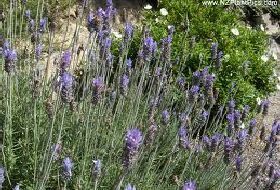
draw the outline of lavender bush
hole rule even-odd
[[[218,94],[214,86],[217,69],[215,65],[200,68],[189,76],[185,76],[182,71],[173,72],[170,57],[172,50],[172,36],[177,30],[172,26],[168,28],[168,35],[159,42],[155,41],[148,28],[143,28],[143,34],[136,59],[130,59],[128,55],[135,28],[127,22],[122,39],[114,39],[112,31],[112,21],[116,12],[111,1],[108,0],[105,8],[100,8],[96,11],[89,11],[85,3],[79,6],[83,13],[76,18],[76,31],[69,47],[60,44],[59,56],[53,63],[49,61],[51,56],[52,38],[56,34],[47,18],[41,18],[39,13],[34,19],[29,12],[24,11],[24,4],[18,8],[11,5],[11,17],[14,11],[22,12],[21,24],[26,24],[26,28],[22,27],[21,35],[17,34],[11,19],[7,19],[4,23],[6,30],[2,51],[0,78],[1,82],[1,93],[0,118],[3,134],[1,142],[0,189],[72,189],[180,189],[184,190],[207,189],[277,189],[279,178],[279,166],[276,162],[280,128],[280,121],[276,119],[270,132],[262,131],[263,119],[269,112],[269,104],[266,99],[262,105],[263,111],[253,119],[249,118],[247,105],[240,111],[235,105],[234,96],[226,103],[217,103]],[[78,43],[79,27],[88,28],[88,40],[82,51]],[[112,42],[120,44],[119,55],[114,55],[112,49]],[[218,59],[216,43],[211,45],[212,59]],[[259,142],[257,156],[249,152],[254,144]],[[24,46],[18,45],[18,39],[29,45],[29,54]],[[177,61],[186,59],[183,54]],[[42,57],[42,52],[48,52],[46,57]],[[82,54],[82,60],[77,59],[78,54]],[[45,62],[43,70],[39,62]],[[83,71],[82,75],[76,75],[77,71]],[[82,21],[88,24],[83,27]],[[174,96],[174,92],[182,98]],[[260,139],[260,131],[264,137]],[[80,61],[86,64],[79,65]]]

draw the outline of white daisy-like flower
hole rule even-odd
[[[262,55],[261,58],[261,60],[265,62],[269,61],[269,57],[266,55]]]
[[[118,39],[122,38],[124,36],[118,32],[114,31],[112,32],[114,36]]]
[[[168,15],[168,12],[165,8],[161,8],[160,10],[160,14],[164,16]]]
[[[265,31],[265,29],[262,23],[260,26],[261,31]]]
[[[239,34],[239,32],[237,28],[232,28],[231,31],[234,35],[238,36]]]
[[[159,21],[158,17],[157,19],[156,17],[155,22],[158,23]]]
[[[153,7],[149,4],[148,4],[144,6],[144,9],[147,10],[151,10],[152,8]]]
[[[280,85],[278,83],[276,86],[277,90],[279,90],[280,92]]]
[[[239,127],[240,129],[244,129],[245,128],[245,124],[243,122]]]
[[[258,96],[256,99],[258,105],[262,104],[261,103],[261,100]]]

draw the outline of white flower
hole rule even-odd
[[[239,128],[244,129],[245,128],[245,124],[243,122],[239,127]]]
[[[276,86],[277,90],[280,90],[280,85],[278,83]]]
[[[155,22],[158,23],[159,21],[158,17],[157,19],[156,17]]]
[[[261,100],[258,96],[256,99],[258,105],[262,104],[261,103]]]
[[[266,55],[262,55],[261,58],[262,61],[267,62],[269,59],[270,58]]]
[[[148,4],[143,7],[145,8],[143,9],[148,10],[152,9],[152,6],[149,4]]]
[[[160,14],[164,16],[168,15],[168,12],[165,8],[161,8],[160,10]]]
[[[273,59],[276,60],[278,59],[277,55],[274,51],[272,54]]]
[[[265,29],[262,23],[260,26],[261,31],[265,31]]]
[[[231,31],[234,35],[238,36],[239,34],[239,32],[237,28],[232,28]]]
[[[224,62],[228,62],[230,58],[230,56],[231,55],[228,54],[224,55],[223,60]]]
[[[276,77],[278,76],[276,71],[277,70],[273,69],[273,76]]]
[[[115,37],[119,39],[123,37],[122,34],[121,34],[118,32],[114,31],[112,32]]]
[[[280,76],[277,77],[278,81],[280,81]]]

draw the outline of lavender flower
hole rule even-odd
[[[138,153],[143,139],[142,134],[140,130],[136,128],[134,128],[127,131],[125,139],[125,143],[123,157],[123,165],[125,169],[129,169],[136,161],[138,157]]]
[[[37,61],[38,61],[42,52],[43,46],[40,44],[38,44],[35,49],[35,57]]]
[[[64,70],[69,67],[71,62],[71,52],[68,50],[64,52],[61,58],[61,60],[60,67],[62,71],[66,71]]]
[[[126,61],[126,67],[129,73],[131,71],[132,67],[132,62],[131,58],[128,58]]]
[[[202,137],[202,141],[207,151],[210,151],[211,147],[211,142],[209,137],[205,135]]]
[[[216,64],[216,68],[219,69],[220,68],[222,64],[223,52],[221,51],[219,51],[217,55]]]
[[[146,61],[151,61],[152,55],[155,50],[157,45],[156,46],[156,42],[155,42],[152,37],[148,37],[144,39],[143,50],[143,54],[145,62]]]
[[[201,110],[198,117],[197,118],[197,123],[200,129],[203,125],[205,125],[206,122],[209,115],[209,113],[205,110]]]
[[[5,50],[4,51],[4,59],[5,61],[4,70],[9,74],[15,70],[15,63],[14,63],[17,59],[17,54],[15,50],[7,49]]]
[[[184,77],[178,77],[177,79],[177,83],[181,89],[184,89],[185,83],[186,82]]]
[[[2,189],[2,184],[4,183],[5,179],[5,168],[4,167],[0,165],[0,189]]]
[[[46,18],[42,18],[41,20],[40,18],[39,25],[39,32],[41,33],[45,32],[46,28],[46,24],[47,22]]]
[[[164,125],[167,125],[170,119],[170,115],[168,111],[168,110],[165,109],[162,113],[162,121]]]
[[[168,28],[168,35],[173,35],[173,34],[175,30],[175,26],[171,25],[169,25]]]
[[[234,113],[229,113],[231,114],[227,114],[226,117],[228,124],[228,129],[232,130],[230,131],[228,131],[228,135],[231,135],[233,127],[234,127],[235,116]]]
[[[124,42],[127,43],[131,40],[133,32],[133,25],[132,27],[131,23],[126,23],[125,26],[125,30],[124,34],[125,32],[124,38]]]
[[[257,124],[257,120],[255,118],[251,120],[249,124],[249,128],[248,133],[250,135],[252,135],[253,131]]]
[[[182,190],[196,190],[197,188],[195,181],[188,181],[184,183]]]
[[[92,102],[94,105],[98,105],[96,104],[100,101],[102,90],[103,92],[104,85],[101,77],[96,77],[98,78],[93,79],[92,84],[93,89],[92,96]]]
[[[197,87],[196,84],[194,87],[193,85],[189,91],[189,101],[192,105],[193,104],[196,102],[198,96],[199,90],[200,89],[198,85]]]
[[[245,120],[248,116],[250,109],[251,108],[247,105],[245,105],[243,109],[242,116],[241,115],[241,119],[244,123]]]
[[[225,137],[224,140],[224,161],[227,165],[228,164],[230,163],[230,159],[232,151],[234,147],[234,143],[230,137]]]
[[[235,102],[236,101],[232,100],[228,102],[228,105],[229,113],[234,113],[235,103]]]
[[[183,149],[190,149],[191,147],[190,148],[190,143],[188,139],[188,133],[186,127],[180,127],[178,132],[180,145]]]
[[[239,155],[238,155],[235,160],[235,163],[236,171],[240,173],[242,169],[242,165],[243,161],[242,157]]]
[[[136,187],[130,184],[128,184],[125,188],[125,190],[136,190]]]
[[[30,19],[28,25],[28,31],[31,33],[33,33],[35,28],[35,23],[33,19]]]
[[[192,76],[192,84],[196,86],[198,86],[200,82],[200,78],[201,74],[200,71],[195,71]]]
[[[277,181],[279,181],[280,177],[280,170],[274,170],[274,173],[272,178],[271,181],[270,186],[269,184],[269,189],[275,189],[275,184],[276,186]]]
[[[106,0],[106,7],[110,7],[113,6],[112,0]]]
[[[181,128],[182,127],[188,127],[189,125],[189,118],[186,113],[181,113],[179,116],[179,120]]]
[[[20,190],[20,185],[18,184],[12,189],[15,190]]]
[[[210,148],[211,152],[215,152],[216,151],[218,146],[220,142],[221,136],[221,134],[217,133],[211,137],[211,143]]]
[[[95,24],[94,19],[95,18],[93,13],[94,12],[90,11],[87,18],[87,27],[89,32],[92,33],[96,28]]]
[[[212,43],[211,48],[211,58],[213,61],[217,59],[218,47],[218,43]]]
[[[213,87],[214,77],[212,75],[208,75],[206,76],[205,85],[205,89],[206,93],[205,93],[207,100],[207,102],[211,105],[213,105],[215,102],[215,100],[213,92]]]
[[[268,99],[264,99],[266,100],[261,101],[259,108],[259,112],[263,112],[262,113],[264,116],[268,114],[269,107],[270,105],[270,101]]]
[[[71,158],[67,157],[65,157],[62,162],[62,175],[65,181],[69,181],[70,180],[72,176],[72,172],[73,164]]]
[[[92,171],[91,169],[92,173],[91,173],[94,180],[95,180],[100,176],[101,172],[101,160],[93,160],[92,163]]]
[[[126,74],[124,74],[121,76],[120,83],[120,93],[124,96],[126,96],[128,92],[129,78]]]
[[[240,152],[238,153],[242,153],[243,152],[245,147],[244,147],[245,145],[244,144],[246,139],[248,135],[247,131],[248,130],[244,129],[240,131],[239,131],[237,135],[237,140],[236,149]]]
[[[158,127],[155,123],[151,123],[153,124],[150,124],[147,134],[145,137],[145,145],[148,146],[152,144],[154,142],[155,138],[158,128]]]
[[[74,97],[74,89],[73,91],[74,80],[73,76],[69,73],[68,72],[64,72],[61,77],[60,86],[61,84],[61,96],[62,102],[67,103],[69,103],[73,101]]]

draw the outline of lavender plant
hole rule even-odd
[[[1,44],[3,51],[0,61],[3,65],[0,70],[1,88],[0,122],[3,127],[3,140],[1,139],[0,189],[10,189],[14,187],[24,189],[132,189],[181,189],[185,190],[206,189],[223,189],[276,188],[279,180],[279,166],[274,164],[269,167],[269,171],[260,172],[260,167],[265,167],[267,163],[274,163],[279,138],[280,122],[276,120],[268,137],[266,129],[262,134],[265,138],[259,139],[260,125],[269,111],[269,102],[262,103],[262,112],[254,119],[250,120],[249,107],[245,106],[241,113],[238,108],[231,93],[229,103],[220,103],[215,94],[215,76],[219,74],[213,64],[191,71],[192,75],[187,77],[182,69],[174,73],[171,56],[173,36],[178,32],[172,25],[167,28],[167,35],[159,42],[155,41],[148,28],[144,28],[137,58],[129,57],[130,46],[137,28],[128,23],[124,27],[124,37],[120,40],[114,40],[112,33],[113,16],[117,13],[111,1],[107,0],[105,9],[100,8],[96,11],[90,10],[85,1],[80,7],[82,14],[73,21],[68,21],[76,27],[70,44],[61,43],[55,59],[51,59],[53,55],[54,40],[59,31],[51,29],[48,18],[42,18],[38,11],[36,17],[32,17],[32,12],[25,8],[25,2],[19,9],[11,4],[9,18],[3,23],[6,29],[5,42]],[[16,26],[11,18],[16,11],[20,11],[22,30],[22,36],[15,32]],[[84,28],[88,35],[82,51],[77,53],[81,46],[78,41],[80,28]],[[261,151],[257,152],[261,156],[255,159],[250,153],[252,144],[255,140],[260,142]],[[221,63],[221,55],[216,44],[212,44],[212,60]],[[41,85],[36,86],[37,96],[33,96],[35,87],[30,87],[30,79],[34,81],[34,74]],[[32,47],[28,51],[22,46],[17,45],[18,38]],[[77,76],[74,72],[82,61],[83,76]],[[114,43],[120,43],[121,50],[115,56],[113,49]],[[177,60],[183,62],[187,57],[183,55]],[[240,129],[241,122],[247,129]],[[43,51],[47,52],[47,57],[43,57]],[[82,94],[77,90],[82,87]],[[174,91],[181,97],[174,96]]]

